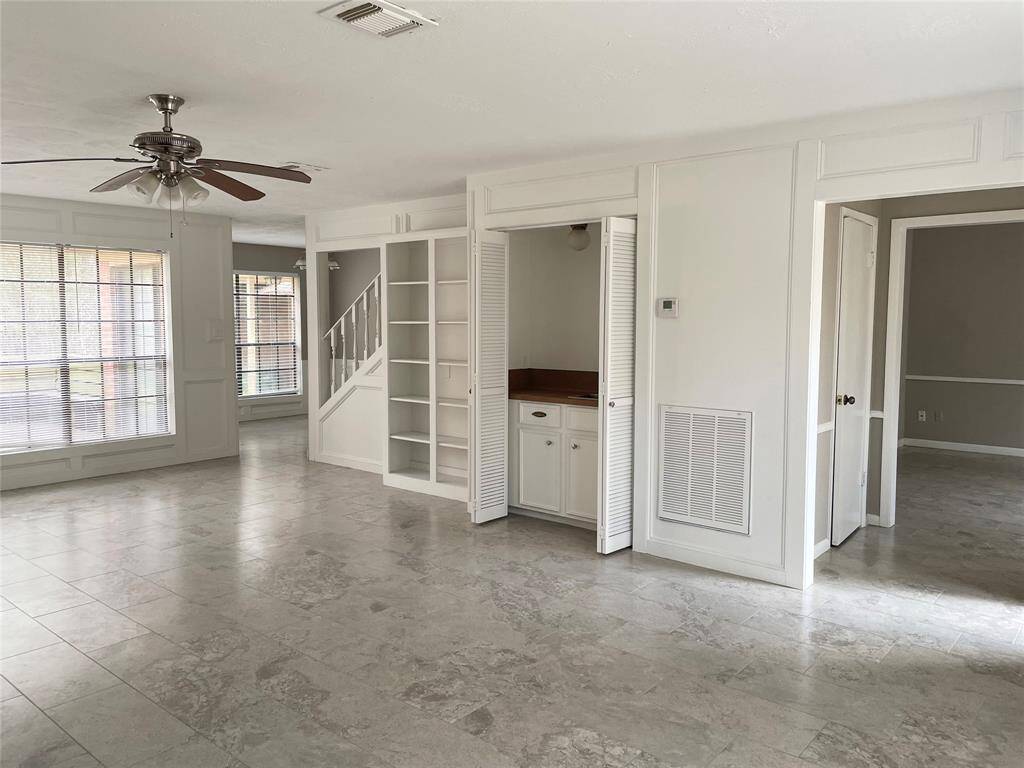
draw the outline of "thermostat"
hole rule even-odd
[[[656,316],[666,318],[678,318],[678,298],[670,297],[672,298],[658,298],[656,301]]]

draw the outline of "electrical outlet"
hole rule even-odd
[[[940,424],[943,420],[943,412],[940,410],[935,410],[933,416],[933,421]]]
[[[917,418],[918,422],[928,422],[928,414],[927,410],[922,409],[917,411]]]

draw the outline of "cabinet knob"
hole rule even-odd
[[[546,445],[549,446],[553,445],[553,441],[551,440],[546,440]]]
[[[579,447],[578,443],[573,442],[571,445],[571,449],[574,450],[578,449]]]

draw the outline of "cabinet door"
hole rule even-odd
[[[601,385],[600,418],[600,487],[597,533],[597,550],[604,555],[630,546],[632,541],[633,495],[633,428],[636,306],[636,221],[607,217],[603,221],[602,238],[603,246],[600,381]]]
[[[561,438],[559,434],[553,433],[519,429],[519,502],[524,506],[558,513],[560,509],[561,493]]]
[[[568,435],[565,453],[566,479],[566,495],[565,514],[588,519],[595,520],[597,516],[599,482],[598,478],[599,458],[599,445],[596,437],[585,437]]]
[[[471,477],[469,506],[472,521],[479,524],[508,515],[507,484],[507,384],[508,372],[507,337],[507,274],[508,234],[480,229],[475,235],[473,269],[472,359],[472,396],[470,417],[471,431]]]

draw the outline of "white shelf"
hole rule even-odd
[[[429,433],[419,432],[397,432],[388,436],[392,439],[415,443],[428,444],[430,443],[430,437]]]
[[[389,400],[396,402],[402,402],[429,405],[429,397],[414,395],[392,395]]]
[[[468,442],[466,435],[469,401],[466,396],[446,397],[438,396],[466,393],[461,369],[468,370],[469,267],[466,231],[453,229],[385,243],[384,276],[384,329],[389,357],[387,368],[387,439],[384,444],[386,485],[465,500],[469,467]],[[406,286],[426,286],[426,291]]]
[[[442,435],[438,435],[437,440],[438,447],[468,450],[468,439],[464,437]]]
[[[398,476],[406,479],[420,481],[430,481],[430,472],[426,469],[411,467],[406,467],[401,469],[391,471],[389,474]]]
[[[439,472],[437,478],[438,483],[462,488],[466,488],[468,483],[466,477]]]

